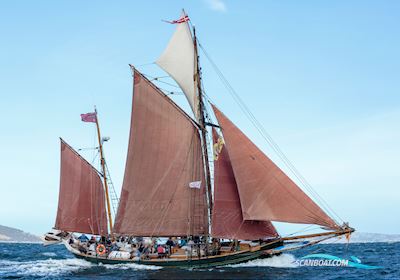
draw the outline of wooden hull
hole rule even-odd
[[[160,259],[144,260],[122,259],[108,259],[103,257],[86,255],[80,253],[75,250],[71,251],[76,257],[93,263],[112,264],[125,264],[132,263],[144,265],[148,265],[173,268],[207,268],[227,265],[232,264],[236,264],[262,258],[265,258],[281,254],[280,252],[271,252],[272,249],[282,245],[282,242],[276,242],[276,243],[264,245],[255,250],[249,250],[234,252],[222,255],[203,257],[202,258],[182,259],[166,258]]]
[[[111,259],[106,257],[89,255],[83,254],[68,244],[68,240],[62,240],[67,249],[77,257],[94,263],[111,264],[115,264],[134,263],[144,265],[149,265],[162,267],[179,268],[208,268],[240,263],[258,259],[266,258],[278,255],[284,253],[315,245],[325,240],[347,234],[351,234],[355,229],[350,228],[342,231],[313,234],[281,238],[256,247],[250,247],[250,249],[226,253],[220,255],[189,259],[185,258],[182,259],[174,258],[173,255],[169,258],[143,260],[141,259]],[[308,241],[303,241],[309,238],[316,238],[319,237],[319,239]]]

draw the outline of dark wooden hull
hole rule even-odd
[[[114,264],[133,263],[145,265],[149,265],[162,267],[181,268],[205,268],[221,266],[240,263],[258,259],[266,258],[307,247],[317,244],[325,240],[354,232],[354,228],[346,228],[339,231],[287,237],[269,241],[269,243],[264,243],[263,245],[246,250],[228,253],[221,255],[189,259],[178,259],[170,258],[145,260],[129,259],[110,259],[99,256],[93,256],[80,253],[77,249],[72,248],[69,244],[69,238],[62,241],[68,250],[78,258],[86,260],[93,263]],[[320,239],[304,242],[309,238],[318,238]]]
[[[186,259],[182,260],[164,258],[166,259],[142,260],[135,260],[129,259],[125,260],[121,259],[110,259],[73,253],[78,258],[84,259],[93,263],[112,264],[134,263],[144,265],[148,265],[173,268],[207,268],[240,263],[252,260],[270,257],[274,255],[279,255],[280,253],[273,254],[265,252],[281,245],[281,241],[276,243],[263,246],[261,246],[258,250],[250,251],[237,252],[229,254],[223,255],[204,257],[199,259],[197,257],[190,260]]]

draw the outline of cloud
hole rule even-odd
[[[221,0],[206,0],[207,4],[208,4],[209,8],[215,11],[222,12],[226,12],[226,7],[225,3]]]

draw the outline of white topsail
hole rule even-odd
[[[196,93],[195,82],[195,72],[196,62],[194,46],[192,35],[187,21],[175,24],[177,25],[176,30],[169,42],[167,47],[159,58],[156,63],[174,79],[183,91],[194,113],[196,119],[198,119],[198,97]],[[183,14],[181,18],[184,18],[185,14]]]

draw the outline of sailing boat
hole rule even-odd
[[[355,230],[345,223],[341,225],[316,203],[241,131],[214,103],[210,105],[217,121],[212,122],[210,118],[211,112],[207,111],[199,63],[198,42],[194,26],[190,25],[189,17],[184,12],[181,18],[170,23],[176,24],[176,30],[167,47],[156,63],[175,80],[187,98],[192,112],[187,113],[148,78],[132,65],[133,87],[132,109],[129,142],[125,171],[118,209],[113,224],[100,131],[96,111],[91,117],[97,126],[102,172],[98,171],[75,151],[65,141],[61,140],[61,174],[59,200],[55,228],[43,238],[49,243],[63,242],[67,249],[77,257],[98,263],[136,263],[169,267],[211,267],[269,257],[316,244],[327,239],[350,235]],[[172,238],[187,242],[186,246],[171,246],[168,254],[140,251],[144,238]],[[322,232],[284,237],[278,233],[272,222],[281,222],[321,226]],[[92,243],[78,240],[73,233],[84,233],[96,236]],[[120,245],[116,250],[113,246],[118,241]]]

